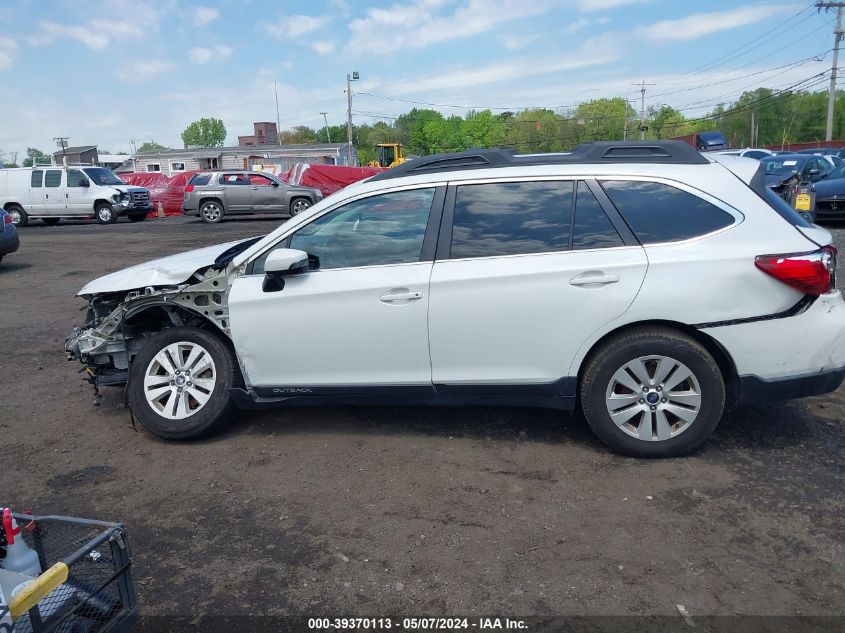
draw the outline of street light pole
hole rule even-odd
[[[351,90],[351,81],[358,80],[359,78],[359,73],[355,70],[351,75],[347,73],[347,139],[348,143],[347,152],[347,166],[353,166],[353,150],[352,145],[353,139],[352,118],[351,99],[352,95]]]

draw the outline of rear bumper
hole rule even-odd
[[[837,290],[817,298],[803,311],[792,316],[736,324],[700,328],[721,345],[733,361],[743,389],[748,395],[739,394],[742,401],[759,401],[763,399],[780,399],[825,393],[837,388],[842,381],[842,373],[845,369],[845,301]],[[781,395],[781,391],[792,395]]]
[[[745,404],[751,404],[799,398],[829,393],[838,389],[845,379],[845,367],[841,367],[822,372],[786,378],[765,380],[755,376],[740,376],[739,397],[739,402]]]

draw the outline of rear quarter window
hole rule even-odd
[[[196,186],[201,186],[206,185],[209,183],[211,176],[210,174],[195,174],[191,179],[188,184]]]
[[[708,234],[731,225],[735,221],[733,216],[703,199],[679,188],[658,182],[638,181],[604,180],[600,183],[610,199],[641,243],[646,244],[680,241]]]

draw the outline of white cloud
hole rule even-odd
[[[349,25],[352,36],[348,48],[359,51],[371,51],[374,42],[378,42],[383,50],[423,48],[445,41],[464,38],[487,32],[504,23],[544,14],[550,9],[552,3],[548,0],[469,0],[459,6],[450,14],[439,14],[437,10],[446,5],[442,0],[419,0],[393,5],[385,9],[373,8],[367,10],[366,17],[352,20]]]
[[[600,11],[611,9],[630,4],[639,4],[652,1],[650,0],[580,0],[580,9],[585,12]]]
[[[126,66],[122,67],[118,73],[118,78],[125,82],[144,82],[159,78],[174,69],[174,65],[166,60],[152,59],[132,63]]]
[[[311,42],[310,41],[309,45],[314,51],[321,55],[326,55],[334,51],[336,47],[336,43],[333,41],[323,40]]]
[[[219,17],[219,11],[217,8],[202,6],[196,6],[190,10],[195,26],[202,27],[215,20]]]
[[[593,19],[581,18],[570,23],[563,28],[563,33],[570,35],[574,34],[590,26],[607,24],[611,20],[607,17],[599,17],[601,18]]]
[[[205,64],[214,60],[219,61],[227,58],[233,53],[233,48],[225,45],[219,45],[211,48],[201,47],[192,48],[189,52],[189,58],[191,62],[198,64]]]
[[[108,0],[98,10],[98,16],[79,24],[68,24],[48,20],[39,22],[34,34],[26,38],[32,46],[43,46],[61,43],[69,39],[76,41],[96,51],[103,51],[113,43],[129,40],[140,40],[148,37],[157,30],[160,22],[168,13],[173,5],[173,0],[163,0],[154,4],[144,4],[131,0]]]
[[[0,35],[0,70],[10,68],[15,58],[15,54],[18,46],[15,40]]]
[[[275,23],[262,23],[261,28],[272,36],[279,40],[295,39],[314,32],[326,25],[330,20],[329,16],[292,15],[285,18],[280,19]]]
[[[793,11],[801,5],[789,4],[774,4],[772,5],[756,5],[726,11],[692,14],[684,18],[660,21],[651,25],[637,29],[640,35],[649,39],[658,40],[690,41],[703,36],[755,23],[774,16],[779,13]]]
[[[599,51],[587,47],[567,57],[558,56],[547,58],[513,58],[474,68],[461,69],[447,73],[441,73],[408,81],[401,81],[391,84],[392,93],[401,95],[425,93],[445,90],[462,89],[484,85],[525,79],[529,77],[589,67],[608,63],[618,58],[618,54],[610,48]],[[590,49],[592,54],[585,54]]]
[[[499,38],[505,48],[508,50],[514,51],[522,49],[539,39],[539,35],[535,34],[531,34],[527,35],[504,35]]]

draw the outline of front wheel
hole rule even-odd
[[[309,199],[303,198],[297,198],[291,202],[290,208],[290,212],[291,216],[295,216],[303,212],[309,208],[312,204]]]
[[[28,215],[20,205],[11,205],[7,210],[7,211],[11,218],[14,225],[18,227],[22,227],[27,226],[29,219]]]
[[[585,416],[594,433],[613,450],[626,455],[641,457],[671,457],[688,453],[703,443],[718,425],[725,407],[725,385],[720,369],[708,351],[694,339],[680,332],[668,328],[648,327],[623,333],[606,341],[588,362],[582,375],[579,395]]]
[[[97,221],[101,224],[112,224],[117,221],[117,216],[114,211],[111,204],[106,203],[99,203],[95,208],[95,213]]]
[[[167,329],[154,335],[133,361],[130,369],[127,389],[129,406],[133,414],[148,431],[162,438],[172,440],[192,439],[209,434],[230,420],[233,408],[229,394],[237,372],[233,354],[217,337],[201,329],[180,327]]]

